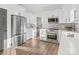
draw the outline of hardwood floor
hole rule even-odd
[[[43,41],[39,41],[39,44],[38,42],[37,47],[33,47],[32,42],[32,40],[28,40],[27,42],[21,45],[16,48],[16,55],[57,55],[59,46],[60,45],[56,43],[52,43]]]
[[[3,53],[3,50],[0,50],[0,55],[4,54]]]

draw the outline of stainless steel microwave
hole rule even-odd
[[[48,22],[58,22],[59,21],[58,18],[48,18]]]

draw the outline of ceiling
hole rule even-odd
[[[21,6],[27,9],[25,10],[33,13],[37,13],[38,12],[50,10],[58,8],[61,8],[62,5],[60,4],[18,4]]]

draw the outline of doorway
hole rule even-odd
[[[40,31],[40,30],[42,27],[42,21],[41,17],[37,17],[37,37],[39,37]]]

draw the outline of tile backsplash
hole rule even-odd
[[[48,29],[58,29],[62,30],[71,29],[75,29],[75,24],[73,23],[59,23],[61,24],[57,23],[52,23],[54,24],[48,24]]]

